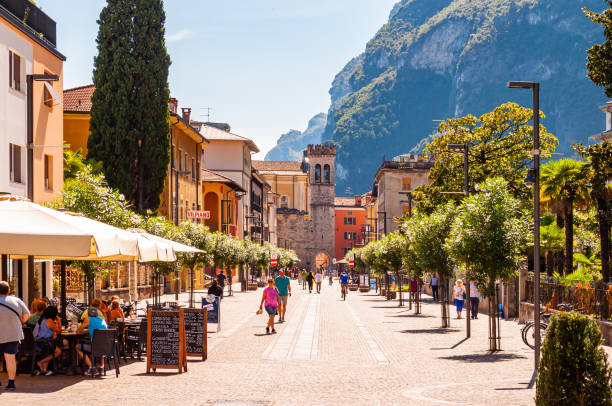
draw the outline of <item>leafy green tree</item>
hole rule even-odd
[[[600,13],[587,10],[586,8],[582,8],[586,15],[591,21],[604,27],[604,31],[605,41],[600,44],[597,43],[587,50],[588,57],[587,68],[587,74],[593,83],[604,88],[607,97],[612,97],[612,0],[607,0],[609,8]]]
[[[574,232],[573,227],[574,223],[573,212],[574,204],[585,202],[588,198],[589,194],[588,187],[588,166],[584,164],[586,163],[567,158],[558,160],[550,161],[543,165],[541,171],[541,193],[544,198],[560,204],[562,208],[562,216],[564,220],[565,230],[565,272],[569,274],[573,269],[573,241]]]
[[[404,256],[409,248],[408,241],[405,236],[398,233],[390,233],[381,240],[379,242],[376,247],[376,254],[379,265],[383,269],[391,271],[395,274],[399,289],[399,306],[403,305],[401,277],[401,271],[404,261]]]
[[[442,297],[441,304],[442,327],[449,327],[448,302],[448,280],[454,276],[454,263],[449,251],[446,241],[449,236],[457,210],[452,202],[439,207],[429,215],[418,213],[403,223],[402,229],[407,237],[413,257],[407,259],[417,267],[432,274],[438,273],[440,280],[440,285]]]
[[[573,147],[584,158],[585,158],[591,167],[589,182],[590,184],[591,197],[597,204],[597,219],[599,228],[601,265],[601,270],[603,281],[610,282],[610,261],[612,253],[611,246],[609,197],[612,186],[609,182],[612,177],[612,142],[605,141],[599,144],[595,144],[585,147],[580,144]],[[607,13],[612,13],[609,9]]]
[[[164,28],[165,14],[160,0],[108,0],[107,5],[102,11],[98,20],[99,28],[97,40],[98,54],[95,58],[93,77],[96,88],[93,94],[90,127],[91,134],[88,140],[88,157],[101,161],[110,185],[118,189],[130,201],[135,203],[139,211],[157,210],[169,162],[170,148],[170,134],[168,104],[169,94],[167,79],[170,62],[164,44]]]
[[[560,312],[554,315],[547,329],[538,370],[538,376],[536,390],[536,406],[558,406],[567,405],[586,406],[590,405],[607,406],[612,405],[612,371],[609,367],[606,352],[602,347],[602,337],[596,322],[588,316],[577,313]]]
[[[205,252],[202,253],[189,253],[181,254],[179,259],[181,263],[189,269],[190,277],[190,291],[189,302],[191,308],[194,304],[194,287],[193,285],[195,270],[198,266],[204,266],[209,265],[212,261],[212,256],[210,252],[212,249],[212,238],[210,238],[210,232],[206,226],[188,221],[181,223],[180,230],[184,236],[187,244]]]
[[[526,201],[532,194],[523,182],[532,156],[533,142],[533,126],[529,124],[533,117],[533,110],[511,103],[506,103],[479,117],[468,115],[464,117],[447,119],[438,126],[439,136],[426,146],[425,153],[436,157],[436,161],[429,174],[430,185],[418,187],[414,196],[417,208],[430,213],[440,204],[450,200],[457,200],[461,196],[441,193],[451,191],[462,192],[464,188],[463,154],[448,149],[448,145],[469,143],[469,174],[470,186],[473,191],[474,185],[493,177],[500,177],[504,179],[513,195]],[[541,153],[543,158],[547,158],[555,149],[558,142],[555,136],[548,132],[544,126],[540,125]]]
[[[103,175],[92,173],[92,166],[86,166],[81,172],[77,173],[76,178],[67,180],[59,197],[50,203],[51,207],[64,209],[83,214],[88,217],[120,228],[139,227],[142,223],[142,217],[130,210],[130,205],[118,191],[108,186]]]
[[[447,242],[447,248],[456,262],[463,265],[480,286],[486,287],[484,294],[490,298],[489,319],[491,331],[490,350],[497,351],[497,328],[494,315],[496,311],[495,296],[495,283],[499,280],[504,281],[517,273],[529,233],[529,217],[520,211],[521,203],[509,193],[507,184],[502,178],[494,178],[477,185],[478,192],[464,199],[459,208],[457,216],[453,223]]]

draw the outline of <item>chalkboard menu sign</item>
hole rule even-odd
[[[201,356],[203,360],[207,360],[207,309],[202,309],[189,308],[183,309],[184,315],[184,328],[185,334],[186,352],[188,356]]]
[[[147,374],[152,369],[154,373],[157,368],[176,369],[180,373],[187,370],[184,323],[184,317],[183,310],[171,311],[165,311],[148,309],[147,340]]]

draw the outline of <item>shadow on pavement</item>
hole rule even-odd
[[[445,334],[449,333],[458,332],[462,330],[450,328],[432,328],[430,329],[423,329],[405,330],[399,331],[400,333],[419,334]]]
[[[114,368],[106,371],[107,376],[92,378],[79,373],[71,376],[63,374],[59,374],[51,376],[33,376],[28,373],[18,373],[16,381],[17,393],[42,394],[58,392],[66,388],[84,381],[98,381],[108,379],[120,379],[122,375],[116,378]],[[127,363],[122,359],[120,363],[120,373],[123,367],[136,363],[140,363],[146,368],[146,362],[135,359],[128,359]],[[0,382],[6,382],[6,372],[0,372]],[[0,394],[5,391],[0,387]]]
[[[526,357],[518,354],[508,353],[492,352],[483,353],[469,354],[448,356],[438,357],[440,359],[460,361],[475,362],[491,362],[506,361],[518,359],[525,359]]]
[[[431,318],[440,317],[426,314],[399,314],[397,315],[387,315],[384,317],[401,317],[420,318]]]

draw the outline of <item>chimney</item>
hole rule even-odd
[[[175,98],[170,98],[169,105],[169,111],[172,113],[177,114],[178,108],[178,100]]]
[[[355,196],[355,205],[360,207],[362,204],[362,197],[360,196]]]
[[[182,116],[183,120],[187,123],[190,123],[190,118],[191,108],[182,108]]]

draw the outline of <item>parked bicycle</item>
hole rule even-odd
[[[531,348],[535,350],[535,322],[532,320],[525,324],[521,331],[522,335],[522,339],[525,344]],[[540,312],[541,317],[540,324],[540,346],[542,342],[543,342],[551,315],[550,313]]]

